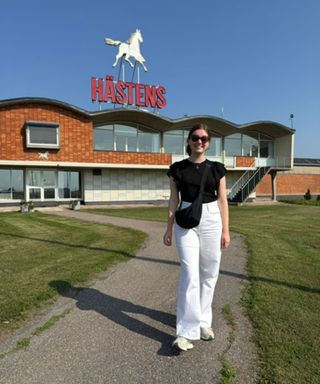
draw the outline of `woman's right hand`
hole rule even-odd
[[[172,230],[168,229],[167,229],[163,237],[163,241],[164,245],[169,246],[173,245],[172,244]]]

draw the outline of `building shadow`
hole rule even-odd
[[[164,312],[134,304],[128,301],[114,297],[99,291],[93,288],[84,288],[72,286],[69,282],[60,280],[50,281],[49,286],[53,288],[62,296],[75,300],[77,306],[80,310],[89,311],[95,311],[117,324],[135,333],[159,342],[161,346],[157,353],[162,356],[174,356],[180,354],[172,348],[172,343],[174,339],[174,333],[176,318],[174,315]],[[144,322],[133,317],[132,314],[142,315],[165,325],[173,329],[172,336]]]

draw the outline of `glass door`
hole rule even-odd
[[[28,200],[35,200],[42,201],[50,199],[55,199],[56,193],[56,171],[48,170],[28,170],[27,173],[27,194]]]

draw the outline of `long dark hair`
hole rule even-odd
[[[202,123],[199,123],[195,125],[190,129],[187,140],[189,140],[194,132],[197,130],[201,129],[205,131],[206,131],[207,134],[209,138],[209,143],[211,139],[211,135],[206,124]],[[187,154],[190,156],[191,154],[191,149],[189,144],[187,144],[186,149]]]

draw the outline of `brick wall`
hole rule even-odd
[[[236,167],[249,167],[254,166],[255,159],[254,157],[238,156],[236,158]]]
[[[165,165],[171,164],[171,154],[147,153],[113,152],[93,151],[93,125],[90,119],[82,115],[57,106],[30,103],[12,107],[5,107],[0,110],[0,160],[40,161],[39,152],[49,151],[49,158],[43,161],[79,162],[110,163]],[[26,148],[25,144],[26,142],[24,125],[26,120],[50,122],[59,123],[60,129],[60,150],[34,148]]]
[[[304,195],[309,188],[312,195],[320,195],[320,174],[286,174],[282,173],[277,175],[276,180],[276,191],[277,195]],[[270,196],[272,192],[271,187],[271,175],[267,174],[263,179],[256,189],[256,196]]]

